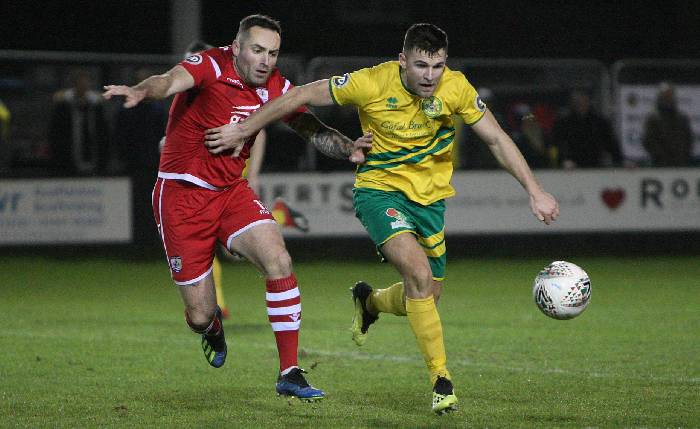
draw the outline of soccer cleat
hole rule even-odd
[[[278,376],[276,387],[276,391],[279,396],[295,397],[302,401],[309,402],[319,401],[324,398],[325,395],[323,391],[315,388],[308,383],[303,375],[303,374],[307,372],[299,368],[294,368],[287,373],[288,374]]]
[[[447,378],[439,376],[437,379],[432,392],[432,411],[438,415],[442,415],[449,412],[453,412],[457,410],[456,405],[458,401],[457,397],[455,396],[452,382]]]
[[[365,343],[369,326],[375,322],[378,318],[378,315],[375,315],[369,312],[366,307],[366,302],[373,290],[370,285],[362,281],[358,281],[353,288],[351,288],[354,305],[354,313],[351,330],[353,340],[357,346],[361,346]]]
[[[222,310],[217,306],[215,317],[218,318],[221,326],[219,333],[216,335],[212,335],[202,334],[201,340],[201,344],[205,357],[211,366],[218,368],[224,365],[227,354],[227,346],[224,333],[223,326],[221,322],[222,316]]]
[[[309,223],[307,218],[301,213],[290,208],[286,202],[281,198],[277,198],[274,203],[272,210],[272,214],[276,222],[283,227],[291,227],[296,228],[303,232],[309,232]]]

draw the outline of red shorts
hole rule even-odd
[[[173,280],[177,285],[188,285],[199,281],[211,272],[216,243],[218,241],[230,249],[231,239],[260,223],[275,223],[271,214],[245,180],[240,181],[228,188],[218,191],[207,189],[184,181],[159,178],[154,188],[152,200],[155,220],[162,240]]]

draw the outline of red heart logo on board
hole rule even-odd
[[[618,208],[624,201],[625,197],[625,190],[622,188],[604,188],[601,193],[601,197],[603,201],[610,210],[614,210]]]

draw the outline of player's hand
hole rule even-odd
[[[541,221],[548,225],[555,221],[559,215],[559,207],[555,198],[550,194],[541,190],[530,195],[530,204],[533,214]]]
[[[219,154],[228,150],[233,150],[231,157],[238,157],[248,138],[237,125],[229,123],[219,127],[205,130],[205,141],[204,143],[210,153],[215,154]]]
[[[146,90],[136,90],[131,87],[123,85],[108,85],[103,87],[105,91],[103,92],[102,97],[108,100],[115,96],[125,96],[125,101],[122,107],[131,108],[137,105],[146,97]]]
[[[373,134],[370,132],[368,132],[353,142],[353,149],[351,154],[349,158],[350,161],[357,164],[363,164],[366,160],[365,154],[372,148],[372,142]]]

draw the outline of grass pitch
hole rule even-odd
[[[248,263],[224,264],[224,288],[232,316],[225,324],[230,353],[226,365],[217,371],[206,364],[197,338],[185,325],[179,296],[171,284],[164,259],[136,262],[119,259],[1,256],[0,261],[0,427],[334,427],[537,427],[700,427],[700,263],[697,257],[591,258],[571,259],[587,271],[592,278],[592,302],[578,319],[557,322],[542,315],[532,302],[531,281],[540,268],[552,261],[540,259],[449,260],[444,295],[439,307],[444,329],[448,360],[460,402],[460,412],[439,417],[430,414],[430,388],[426,371],[406,319],[382,314],[362,349],[353,344],[348,330],[353,310],[348,289],[358,278],[384,288],[398,279],[389,265],[325,261],[295,265],[302,290],[303,320],[300,342],[301,365],[310,371],[309,381],[328,392],[325,401],[311,405],[277,398],[273,388],[278,364],[274,338],[266,318],[263,280]]]

